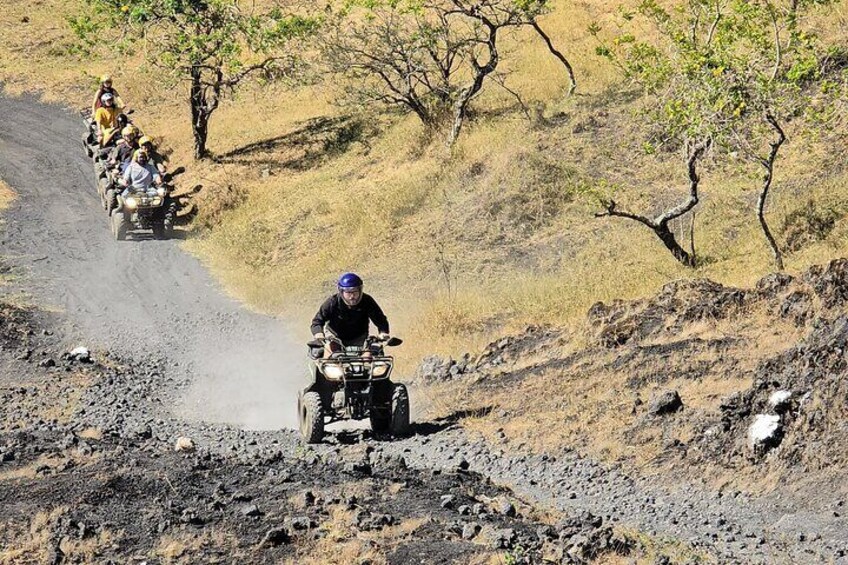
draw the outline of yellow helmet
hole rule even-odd
[[[127,136],[125,137],[134,136],[138,133],[136,128],[132,125],[128,125],[122,129],[121,132],[122,136]]]
[[[108,82],[112,82],[112,79],[111,75],[107,74],[105,74],[101,76],[101,81],[100,79],[101,84]]]
[[[139,143],[140,146],[143,146],[149,143],[150,144],[152,145],[152,140],[149,136],[144,136],[140,138]]]
[[[148,152],[143,149],[139,149],[134,152],[133,159],[134,161],[138,162],[138,160],[140,156],[144,156],[145,158],[149,158]]]

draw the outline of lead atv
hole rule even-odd
[[[392,382],[391,377],[394,361],[393,357],[385,355],[384,347],[399,346],[403,341],[397,337],[384,340],[372,336],[367,338],[363,346],[345,346],[337,340],[331,340],[335,351],[326,356],[326,340],[315,340],[308,343],[310,384],[298,394],[298,409],[301,435],[306,443],[320,443],[324,435],[325,425],[336,421],[369,419],[373,432],[378,435],[389,434],[402,437],[408,433],[410,425],[409,397],[405,385]]]
[[[129,190],[126,196],[117,193],[117,207],[111,211],[111,225],[113,234],[118,241],[125,240],[130,230],[152,230],[155,239],[163,239],[172,235],[173,225],[173,218],[165,204],[166,198],[166,191],[164,187],[160,187],[149,192],[141,190]]]

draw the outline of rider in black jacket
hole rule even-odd
[[[362,292],[363,280],[354,273],[346,273],[338,280],[338,292],[330,297],[323,303],[312,321],[311,330],[315,339],[325,339],[325,332],[336,337],[345,345],[362,345],[367,337],[369,330],[369,320],[374,323],[382,339],[389,339],[389,324],[385,315],[373,297]]]

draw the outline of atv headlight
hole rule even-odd
[[[328,380],[341,380],[344,375],[344,370],[342,366],[337,364],[323,364],[323,372],[325,376]]]
[[[158,196],[156,196],[150,199],[149,205],[152,207],[156,207],[162,204],[162,199]]]
[[[386,375],[389,370],[390,365],[386,363],[375,363],[372,369],[372,373],[371,373],[373,377],[381,377]]]
[[[136,208],[138,204],[137,199],[133,197],[129,197],[125,199],[125,204],[127,208],[132,209]]]

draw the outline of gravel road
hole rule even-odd
[[[0,98],[0,177],[19,193],[6,216],[0,250],[19,275],[19,283],[6,293],[22,291],[40,306],[59,310],[67,339],[136,363],[135,374],[93,387],[88,397],[87,415],[102,425],[152,426],[154,436],[166,440],[187,433],[214,449],[260,453],[280,449],[293,453],[299,445],[293,432],[280,429],[294,424],[295,391],[303,375],[303,347],[282,321],[254,314],[225,295],[201,264],[180,249],[178,241],[114,241],[96,194],[92,169],[79,144],[82,121],[67,110],[28,98]],[[683,478],[674,486],[647,479],[634,479],[571,454],[553,458],[507,456],[451,426],[430,426],[428,432],[399,442],[372,442],[364,432],[352,432],[353,440],[371,441],[378,453],[401,457],[417,468],[452,467],[466,460],[471,469],[512,486],[526,498],[569,511],[588,510],[623,525],[690,543],[723,562],[764,563],[839,562],[848,551],[848,525],[837,509],[848,495],[842,488],[812,503],[779,494],[762,498],[714,493]],[[306,451],[325,458],[345,449],[349,438],[337,436],[327,445]],[[116,402],[127,408],[117,420],[109,405]]]
[[[294,394],[304,369],[302,347],[279,321],[252,313],[227,297],[198,261],[181,250],[178,241],[143,240],[116,242],[110,233],[107,214],[99,207],[91,164],[78,144],[83,128],[81,119],[59,107],[40,104],[29,98],[0,98],[0,176],[20,194],[7,215],[7,226],[1,242],[4,254],[24,272],[25,291],[43,306],[64,311],[68,334],[97,349],[117,352],[140,359],[153,356],[173,359],[172,371],[182,371],[194,385],[179,398],[178,412],[183,416],[259,429],[273,429],[293,424],[296,411]]]

